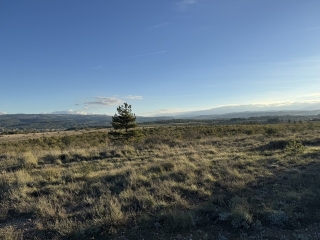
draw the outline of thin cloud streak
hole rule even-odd
[[[305,31],[316,30],[320,30],[320,27],[312,27],[303,29]]]
[[[189,6],[197,3],[199,1],[195,0],[183,0],[179,2],[178,1],[177,5],[180,10],[184,10]]]
[[[131,56],[125,57],[121,59],[125,59],[134,58],[147,56],[160,54],[167,53],[167,51],[158,51],[160,52],[155,52],[151,53],[143,54]]]
[[[83,110],[87,110],[99,108],[104,107],[113,106],[117,106],[127,101],[124,99],[135,100],[142,100],[143,98],[144,97],[140,96],[129,95],[125,97],[95,97],[94,100],[90,101],[86,101],[82,104],[84,104]]]
[[[279,37],[290,34],[295,34],[304,32],[308,32],[320,30],[320,27],[310,27],[306,28],[298,29],[286,32],[284,32],[281,34],[277,35],[277,37]]]
[[[209,112],[198,113],[198,115],[217,114],[221,114],[234,112],[253,111],[271,111],[294,110],[313,110],[320,109],[320,91],[316,91],[312,92],[308,92],[300,95],[298,93],[295,98],[289,98],[286,94],[282,100],[275,98],[279,95],[278,91],[274,96],[276,97],[272,98],[270,96],[263,99],[250,99],[250,101],[244,101],[241,103],[234,103],[214,105],[196,109],[178,108],[158,109],[154,111],[150,112],[146,112],[140,115],[147,116],[169,116],[189,114],[194,112],[209,111]]]
[[[136,100],[141,100],[144,98],[142,96],[138,96],[128,95],[129,96],[125,97],[125,99]]]
[[[164,22],[150,27],[149,26],[148,30],[151,30],[163,27],[168,25],[170,23],[168,22]]]
[[[101,65],[97,65],[99,66],[94,66],[90,68],[92,69],[98,69],[104,67]]]
[[[93,101],[88,101],[84,103],[87,105],[100,105],[111,106],[116,105],[122,102],[122,100],[114,97],[98,97],[94,98],[97,100]]]

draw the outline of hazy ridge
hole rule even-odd
[[[104,115],[89,115],[67,114],[5,114],[0,116],[0,130],[61,130],[82,128],[95,127],[111,127],[112,116]],[[235,118],[264,121],[271,117],[279,117],[281,121],[292,120],[308,120],[311,118],[319,118],[320,110],[300,111],[294,110],[296,111],[253,111],[237,112],[221,114],[204,114],[209,112],[192,112],[192,113],[174,116],[165,116],[149,117],[137,116],[137,123],[170,123],[178,120],[191,121],[198,120],[203,121],[216,119],[217,120],[234,120]],[[199,115],[195,114],[199,113]]]

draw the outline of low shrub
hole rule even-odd
[[[292,140],[286,145],[285,150],[285,151],[287,154],[294,155],[298,155],[302,154],[305,150],[305,148],[301,142],[300,141]]]
[[[38,165],[38,159],[32,152],[28,151],[28,152],[23,153],[23,155],[21,159],[21,165],[26,168],[30,168],[35,167]]]

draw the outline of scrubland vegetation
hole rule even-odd
[[[50,136],[33,139],[31,134],[26,139],[7,142],[4,135],[0,137],[0,239],[221,239],[320,239],[320,124],[316,122],[293,124],[251,125],[160,127],[141,129],[141,139],[128,144],[114,143],[108,139],[107,130],[71,135]]]

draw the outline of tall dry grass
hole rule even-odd
[[[17,143],[2,144],[0,150],[0,239],[63,239],[118,238],[122,236],[131,239],[169,239],[173,237],[188,238],[192,233],[193,239],[212,239],[224,236],[229,239],[238,239],[245,234],[250,234],[254,237],[272,237],[271,229],[283,233],[290,229],[301,229],[320,220],[319,186],[320,126],[315,124],[283,125],[207,126],[154,128],[141,130],[145,137],[139,142],[124,145],[107,142],[104,133],[90,133],[63,139],[52,137],[35,141],[24,140]]]

